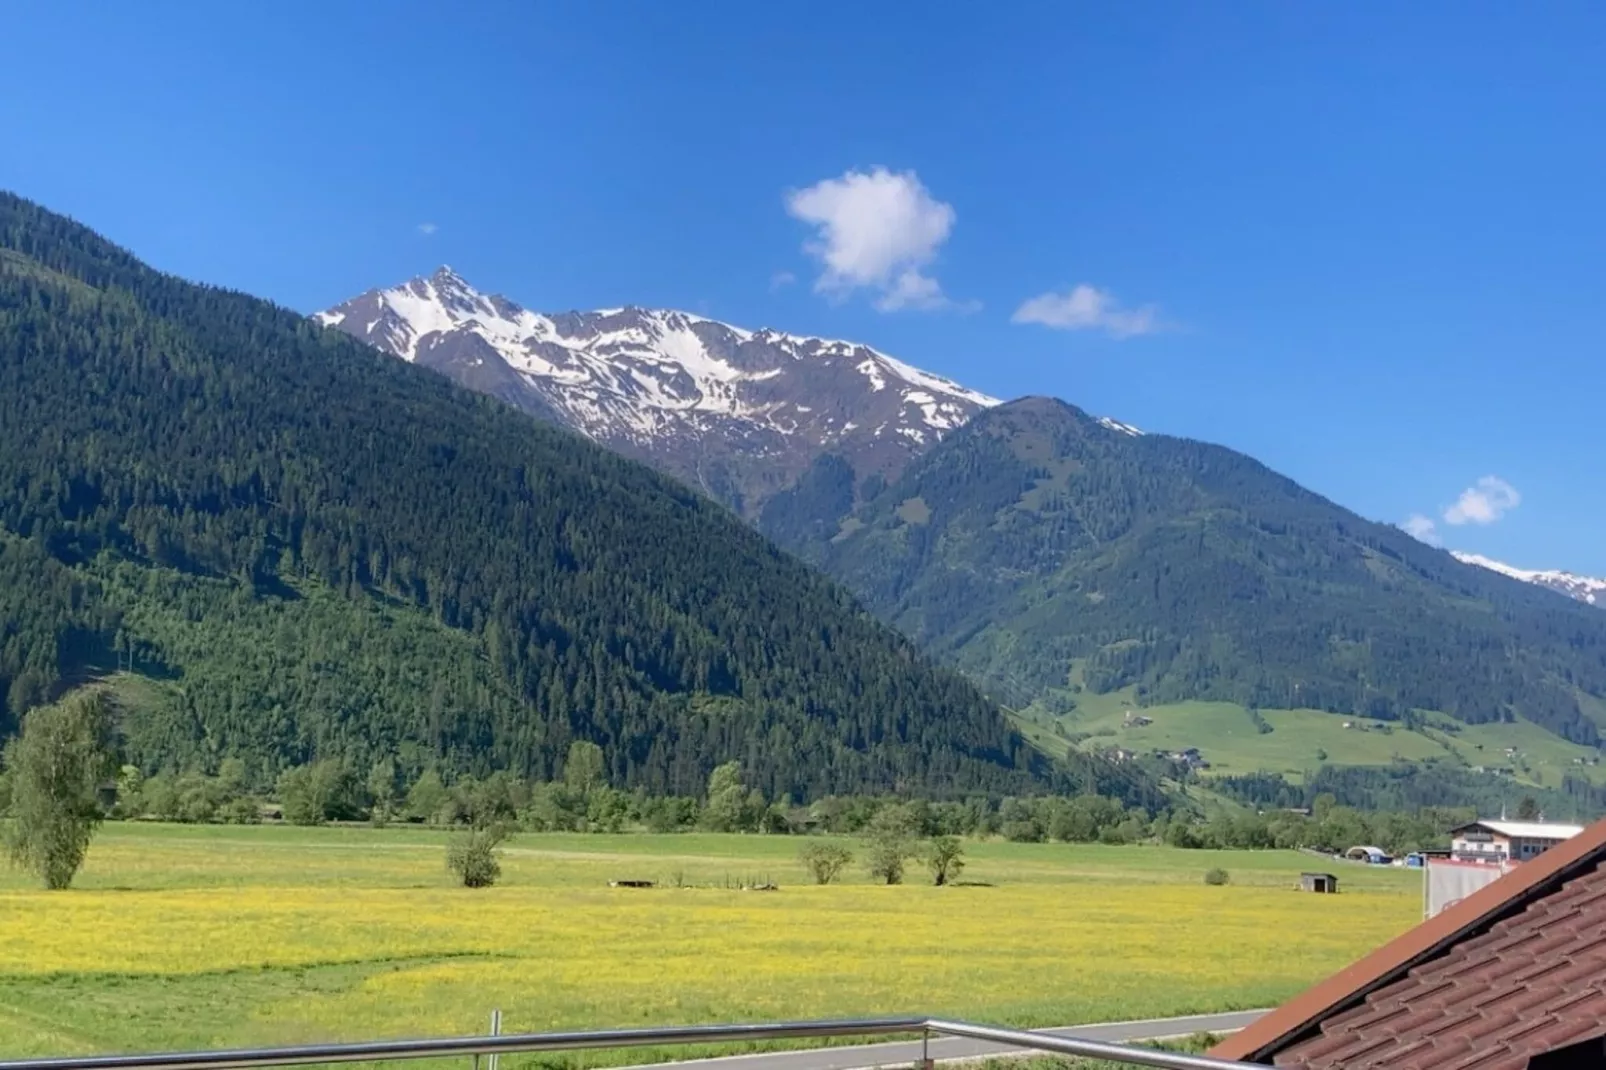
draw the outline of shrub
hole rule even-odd
[[[448,870],[457,876],[465,887],[474,888],[490,887],[501,875],[498,847],[507,834],[499,827],[471,829],[448,838],[446,863]]]
[[[799,853],[799,859],[812,875],[817,885],[828,885],[852,862],[853,854],[847,849],[837,844],[823,843],[811,843],[803,847]]]
[[[1223,886],[1228,884],[1230,880],[1230,875],[1226,870],[1218,867],[1208,870],[1204,876],[1204,881],[1207,885],[1216,886]]]

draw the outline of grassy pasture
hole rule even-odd
[[[1078,744],[1084,749],[1121,746],[1142,752],[1198,746],[1212,766],[1209,775],[1279,772],[1295,782],[1324,762],[1339,765],[1381,765],[1396,761],[1449,760],[1462,766],[1513,766],[1517,779],[1544,787],[1559,787],[1567,775],[1599,781],[1606,773],[1606,767],[1579,764],[1575,759],[1594,758],[1594,750],[1570,743],[1527,721],[1465,726],[1439,715],[1428,714],[1429,729],[1416,732],[1363,717],[1351,717],[1308,709],[1259,711],[1272,732],[1260,733],[1244,706],[1223,702],[1191,701],[1141,708],[1128,690],[1101,694],[1076,694],[1077,709],[1067,714],[1054,714],[1034,706],[1019,713],[1018,720],[1024,733],[1049,754],[1063,753],[1075,734],[1092,733]],[[1123,723],[1126,710],[1150,717],[1152,724],[1140,726]]]
[[[1414,874],[1346,866],[1342,896],[1312,896],[1290,890],[1308,859],[1294,853],[1187,852],[1157,848],[968,843],[967,887],[873,886],[856,871],[841,885],[807,886],[791,837],[521,835],[508,845],[502,884],[479,892],[450,886],[439,833],[417,829],[192,827],[112,824],[104,829],[74,890],[49,894],[0,869],[0,1057],[479,1032],[497,1007],[509,1031],[925,1012],[1027,1026],[1249,1008],[1278,1002],[1412,925],[1420,914],[1420,886]],[[665,885],[651,890],[609,889],[609,878],[649,878]],[[779,892],[747,892],[725,887],[747,878],[774,880]],[[1201,875],[1218,864],[1233,874],[1230,887],[1206,887]],[[641,1055],[588,1053],[585,1066],[641,1059]]]

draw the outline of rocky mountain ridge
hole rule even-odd
[[[846,458],[860,478],[896,476],[909,459],[999,400],[909,365],[865,345],[768,330],[749,330],[683,312],[627,307],[546,315],[479,291],[448,267],[392,288],[371,290],[314,317],[402,359],[434,369],[473,389],[495,395],[535,415],[560,422],[626,455],[648,461],[750,516],[769,496],[789,485],[826,452]]]

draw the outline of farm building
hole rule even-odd
[[[1582,832],[1582,828],[1576,825],[1537,821],[1480,820],[1452,829],[1451,859],[1461,862],[1482,862],[1494,864],[1526,861]]]
[[[1210,1056],[1295,1070],[1565,1070],[1601,1067],[1606,1035],[1606,943],[1606,821],[1601,821],[1477,890],[1439,914],[1271,1012],[1210,1050]]]
[[[1346,859],[1374,864],[1387,864],[1391,861],[1391,857],[1379,847],[1367,845],[1352,847],[1343,854]]]
[[[1300,880],[1301,890],[1316,893],[1338,893],[1338,879],[1335,874],[1306,872],[1301,874]]]

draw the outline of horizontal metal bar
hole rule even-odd
[[[773,1040],[928,1032],[993,1042],[1006,1046],[1141,1065],[1163,1070],[1246,1070],[1251,1066],[1207,1057],[924,1017],[893,1017],[736,1025],[695,1026],[336,1043],[273,1048],[252,1048],[189,1052],[86,1056],[0,1061],[0,1070],[249,1070],[253,1068],[685,1044],[751,1042]]]
[[[248,1068],[589,1049],[827,1037],[916,1033],[926,1026],[923,1016],[738,1025],[667,1027],[595,1031],[522,1034],[320,1044],[289,1047],[50,1058],[0,1062],[0,1070],[244,1070]]]
[[[1026,1031],[936,1019],[926,1022],[931,1032],[956,1037],[962,1037],[1059,1054],[1106,1060],[1152,1067],[1162,1070],[1242,1070],[1251,1065],[1197,1055]]]

